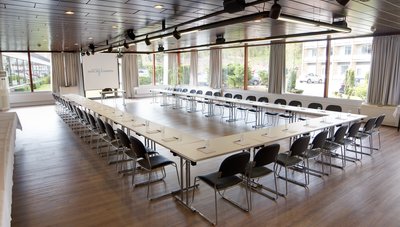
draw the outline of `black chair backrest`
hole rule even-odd
[[[317,109],[323,109],[323,108],[322,104],[318,103],[310,103],[308,106],[308,108]]]
[[[327,138],[328,132],[329,131],[323,131],[319,133],[314,137],[314,139],[313,140],[311,149],[314,149],[323,148],[324,145]]]
[[[88,114],[89,122],[93,129],[97,129],[98,128],[96,122],[96,121],[93,115],[89,113]]]
[[[250,158],[250,153],[246,152],[242,152],[230,156],[223,160],[223,161],[220,166],[219,171],[221,174],[221,178],[225,177],[232,176],[239,173],[245,173],[246,168]]]
[[[236,96],[235,94],[233,98],[236,99],[242,99],[242,95],[240,94],[236,94]]]
[[[182,88],[176,88],[175,91],[180,92],[182,91]]]
[[[282,99],[276,99],[274,103],[274,104],[278,104],[285,105],[287,104],[286,100]]]
[[[103,121],[98,117],[99,118],[96,118],[97,123],[98,127],[100,133],[106,133],[105,125]]]
[[[105,122],[104,123],[107,135],[111,140],[115,140],[116,138],[115,133],[113,128],[109,123]]]
[[[298,156],[302,154],[307,148],[310,140],[310,136],[303,136],[294,141],[295,142],[291,145],[290,152],[290,156]]]
[[[372,118],[368,120],[365,124],[363,130],[363,132],[369,132],[374,128],[376,120],[376,118]]]
[[[130,140],[133,152],[136,154],[137,158],[142,158],[147,159],[147,151],[145,147],[142,142],[138,139],[132,136],[130,136]]]
[[[296,100],[291,100],[293,101],[290,101],[288,105],[291,106],[300,106],[301,108],[302,104],[301,102]]]
[[[272,144],[262,148],[258,151],[254,157],[254,160],[253,160],[255,163],[254,167],[258,167],[267,165],[271,163],[275,162],[277,154],[278,154],[280,148],[280,144]]]
[[[195,91],[197,90],[194,89],[190,90],[191,95],[192,94],[195,94],[197,92]]]
[[[341,112],[342,112],[342,110],[341,106],[337,105],[328,105],[326,108],[326,110],[330,111]]]
[[[203,94],[203,91],[202,90],[198,90],[196,93],[197,94],[201,94],[199,95]]]
[[[185,88],[181,90],[183,91],[181,92],[185,92],[184,93],[189,91],[187,90],[189,89]]]
[[[232,98],[232,94],[230,93],[226,93],[225,92],[224,97],[228,98]]]
[[[104,92],[109,91],[111,91],[114,89],[110,88],[105,88],[101,90]]]
[[[88,114],[86,111],[82,111],[83,115],[83,118],[86,123],[90,124]]]
[[[263,102],[268,103],[269,101],[267,97],[260,97],[258,100],[258,102]]]
[[[247,96],[246,100],[252,101],[256,101],[257,100],[255,96],[251,95],[249,96]]]
[[[221,96],[221,92],[215,92],[213,95],[217,97],[220,97]]]
[[[346,125],[342,125],[344,126],[340,126],[337,130],[334,135],[333,142],[340,143],[342,142],[346,133],[348,126]]]
[[[120,129],[117,129],[117,136],[119,140],[123,146],[130,149],[131,148],[131,144],[130,141],[128,137],[124,131]]]
[[[206,91],[205,95],[212,96],[213,92],[212,94],[212,91]]]
[[[361,122],[356,122],[354,123],[350,126],[348,130],[347,137],[352,138],[354,138],[357,134],[361,126]]]
[[[75,111],[78,116],[81,120],[84,120],[83,113],[81,109],[79,107],[75,106]]]
[[[378,117],[377,118],[375,122],[375,124],[374,128],[379,128],[382,124],[385,117],[385,114],[383,114]]]

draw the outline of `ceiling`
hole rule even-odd
[[[226,41],[242,40],[304,33],[327,30],[319,27],[264,18],[259,22],[251,21],[201,30],[190,34],[185,34],[178,40],[172,37],[154,40],[150,46],[146,46],[144,42],[137,42],[144,39],[146,33],[155,32],[148,37],[171,33],[176,25],[194,20],[192,23],[178,27],[179,31],[197,26],[206,25],[211,23],[270,10],[273,1],[247,0],[246,4],[254,4],[243,11],[231,14],[224,12],[223,0],[131,0],[0,0],[0,51],[7,51],[79,51],[82,47],[85,51],[91,42],[99,49],[106,47],[106,40],[115,45],[124,43],[126,29],[133,29],[137,37],[134,41],[127,39],[129,43],[136,42],[137,51],[156,51],[159,44],[163,44],[166,50],[170,49],[214,43],[217,34],[223,34]],[[400,32],[400,0],[352,0],[344,7],[333,0],[279,0],[278,2],[282,7],[282,13],[317,21],[331,23],[334,17],[346,17],[348,27],[352,29],[351,33],[334,34],[332,37],[372,35]],[[202,17],[213,13],[218,15],[202,20],[197,20]],[[154,5],[162,5],[163,9],[156,9]],[[66,11],[73,11],[74,15],[66,15]],[[162,26],[163,19],[167,29],[163,31]]]

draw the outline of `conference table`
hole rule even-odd
[[[205,139],[190,135],[180,130],[165,126],[137,116],[133,115],[85,98],[77,95],[64,95],[65,98],[76,103],[86,109],[104,117],[110,121],[114,122],[128,131],[128,135],[132,131],[157,144],[161,145],[169,150],[180,159],[180,169],[181,183],[179,193],[176,197],[179,202],[190,209],[189,196],[189,191],[193,186],[191,183],[191,166],[195,166],[198,162],[244,150],[248,150],[259,146],[278,142],[278,141],[297,136],[307,133],[328,128],[333,128],[337,125],[354,122],[366,117],[365,115],[343,113],[305,108],[293,107],[270,104],[262,104],[275,109],[296,111],[306,114],[320,116],[320,117],[311,118],[306,121],[300,121],[271,128],[261,128],[236,134],[209,139]],[[256,104],[253,101],[251,105]]]
[[[11,225],[11,211],[12,197],[13,175],[14,156],[16,133],[16,129],[23,130],[17,114],[14,112],[5,112],[0,114],[0,179],[0,214],[1,226],[6,227]]]

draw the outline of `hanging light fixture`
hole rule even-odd
[[[127,49],[129,49],[130,46],[129,45],[126,41],[126,39],[123,44],[123,46]]]
[[[151,45],[151,42],[149,38],[148,39],[148,35],[146,35],[145,42],[147,46]]]
[[[88,56],[90,56],[90,53],[87,49],[86,54]]]
[[[336,0],[337,2],[343,6],[346,6],[350,0]]]
[[[126,35],[132,40],[135,40],[136,37],[134,33],[133,29],[129,29],[126,31]]]
[[[164,48],[162,44],[159,44],[158,51],[160,52],[164,51]]]
[[[181,36],[180,32],[177,31],[177,26],[174,31],[172,33],[173,37],[178,40],[182,37]]]
[[[270,13],[270,18],[274,19],[278,19],[281,13],[281,7],[278,3],[277,4],[278,0],[274,0],[274,4],[271,6]]]
[[[114,46],[110,45],[107,50],[109,53],[112,52],[113,48],[113,47]]]

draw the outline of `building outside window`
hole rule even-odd
[[[31,57],[31,69],[32,75],[30,74],[29,65],[28,53],[22,53],[2,52],[3,60],[3,67],[7,74],[8,75],[10,92],[22,92],[45,91],[51,91],[51,74],[52,70],[51,65],[51,53],[30,53]]]

